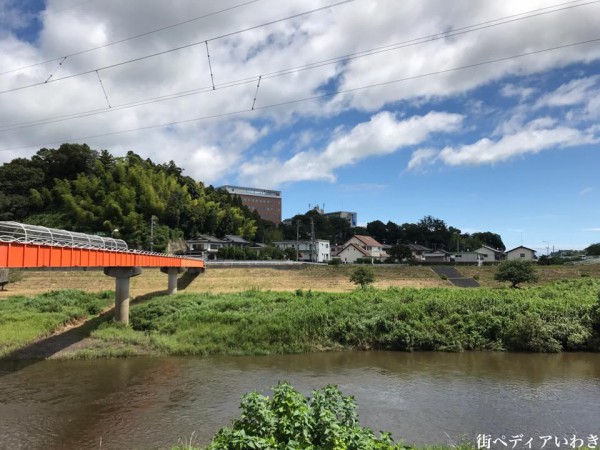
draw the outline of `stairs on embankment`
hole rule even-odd
[[[458,287],[468,288],[473,287],[480,287],[479,283],[473,278],[462,275],[455,267],[451,266],[435,266],[431,268],[436,274],[442,278],[444,277],[454,285]]]

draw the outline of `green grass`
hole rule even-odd
[[[192,355],[226,354],[235,355],[278,354],[353,348],[410,351],[432,351],[496,350],[546,352],[600,350],[600,280],[590,277],[575,279],[519,289],[466,289],[422,288],[358,289],[349,293],[328,293],[311,291],[277,292],[254,290],[239,293],[221,294],[199,293],[160,297],[132,306],[129,328],[98,317],[89,323],[90,342],[67,358],[121,357],[143,354]],[[52,333],[67,323],[95,315],[114,301],[112,293],[91,294],[68,290],[51,292],[33,298],[13,297],[0,302],[0,357],[9,356],[12,352]]]
[[[19,297],[13,297],[0,301],[0,357],[5,357],[14,351],[32,342],[51,334],[57,329],[73,321],[89,317],[97,314],[113,302],[111,293],[90,294],[71,290],[54,291],[31,298]]]
[[[111,345],[118,344],[144,347],[155,353],[181,355],[294,353],[343,348],[382,349],[408,351],[418,350],[445,351],[480,350],[501,350],[547,352],[600,350],[600,279],[586,278],[521,289],[448,289],[440,288],[418,289],[361,289],[345,294],[312,292],[299,290],[294,293],[252,291],[230,294],[195,294],[156,298],[143,304],[132,306],[130,329],[107,323],[92,333],[92,337]]]

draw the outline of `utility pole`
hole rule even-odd
[[[318,261],[318,257],[316,247],[315,235],[314,230],[314,219],[315,218],[311,217],[311,244],[313,252],[313,257],[310,259],[313,259],[313,263]]]
[[[298,263],[299,259],[299,225],[300,223],[298,219],[296,222],[296,260]]]
[[[151,221],[150,225],[151,225],[150,244],[150,251],[153,252],[154,236],[154,221],[155,217],[153,214],[151,217]]]

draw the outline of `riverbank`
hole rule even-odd
[[[129,328],[113,323],[110,314],[96,315],[111,302],[109,294],[92,294],[70,291],[61,291],[32,298],[13,298],[0,303],[0,356],[27,358],[28,353],[18,349],[28,347],[30,357],[40,357],[35,351],[49,339],[59,341],[53,334],[58,328],[86,316],[94,318],[81,329],[69,330],[71,349],[42,353],[42,357],[89,358],[143,355],[250,355],[295,353],[349,349],[379,349],[403,351],[451,351],[484,350],[546,352],[600,351],[600,279],[581,278],[521,289],[498,289],[398,288],[357,290],[341,294],[298,289],[294,292],[263,291],[256,289],[240,293],[220,294],[201,293],[148,297],[132,304]]]

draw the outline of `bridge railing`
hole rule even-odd
[[[25,224],[9,221],[0,221],[0,242],[16,242],[20,243],[80,248],[111,250],[128,251],[127,243],[123,240],[57,229],[34,225]]]

